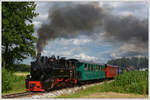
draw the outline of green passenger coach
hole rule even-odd
[[[80,63],[77,63],[78,78],[79,81],[93,80],[96,79],[105,79],[105,66],[101,64],[94,64],[82,62],[78,62]]]

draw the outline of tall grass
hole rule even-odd
[[[75,98],[88,95],[95,93],[102,92],[111,92],[128,93],[141,94],[148,95],[148,72],[146,71],[133,71],[129,72],[124,72],[123,74],[116,77],[113,82],[110,83],[104,82],[105,83],[97,86],[89,87],[88,89],[84,90],[80,90],[77,92],[73,94],[65,95],[63,95],[56,98]]]
[[[116,77],[114,82],[110,83],[110,86],[113,88],[110,88],[111,91],[120,92],[132,93],[143,94],[148,94],[148,72],[146,71],[129,71],[131,72],[127,72],[123,74]]]

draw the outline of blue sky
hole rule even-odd
[[[57,56],[61,56],[69,58],[75,58],[89,61],[93,61],[101,63],[106,63],[108,60],[123,57],[125,53],[130,51],[134,52],[138,52],[139,54],[135,56],[148,56],[148,50],[144,50],[142,49],[139,51],[135,51],[136,47],[134,45],[127,43],[121,44],[123,43],[118,43],[117,41],[113,41],[113,43],[109,40],[104,40],[103,37],[99,36],[102,38],[97,39],[93,37],[93,38],[87,36],[83,36],[79,35],[78,37],[69,39],[65,39],[60,37],[55,40],[51,41],[49,41],[48,45],[45,47],[42,53],[42,55],[47,56],[55,55]],[[108,1],[110,2],[99,2],[99,6],[110,10],[112,14],[120,16],[120,15],[125,16],[129,15],[133,15],[139,18],[139,19],[143,19],[148,18],[148,3],[146,2],[112,2]],[[36,10],[39,14],[40,15],[33,19],[33,23],[35,26],[35,31],[34,35],[37,36],[37,31],[41,24],[47,22],[48,13],[49,9],[50,8],[54,6],[61,6],[65,3],[61,2],[36,2],[37,5]],[[25,59],[23,63],[28,64],[33,60],[32,58],[28,57],[28,59]]]

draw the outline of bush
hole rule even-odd
[[[5,70],[7,69],[2,68],[2,93],[8,93],[15,92],[24,91],[25,89],[25,78],[27,77],[22,76],[18,76],[14,75],[11,71]]]
[[[2,92],[6,92],[12,89],[12,87],[13,77],[12,79],[13,74],[5,69],[3,67],[2,69]]]

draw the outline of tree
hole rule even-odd
[[[112,60],[110,60],[106,63],[108,64],[120,66],[120,67],[125,68],[133,66],[135,67],[135,69],[143,68],[147,68],[148,66],[148,58],[144,57],[138,58],[139,57],[125,58],[123,56],[123,58]]]
[[[35,11],[36,4],[33,2],[2,2],[2,66],[6,68],[7,68],[11,65],[13,65],[15,61],[21,61],[24,59],[28,56],[34,57],[36,53],[34,44],[36,40],[36,37],[33,36],[34,29],[34,25],[32,23],[32,19],[38,15]]]

